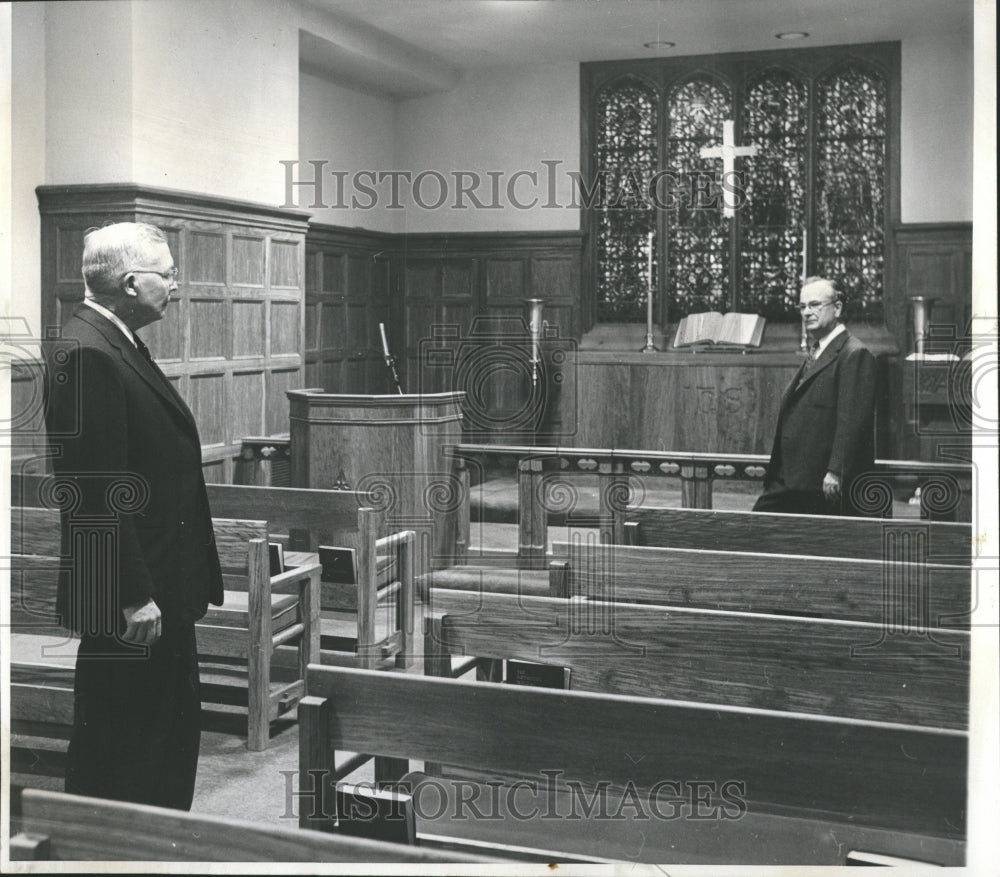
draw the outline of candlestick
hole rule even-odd
[[[647,239],[648,249],[647,278],[647,323],[646,340],[645,345],[640,352],[653,352],[658,350],[653,342],[653,256],[654,232],[650,231]]]
[[[647,253],[648,257],[647,268],[647,286],[651,289],[653,285],[653,258],[654,232],[650,231],[648,234],[647,245]]]

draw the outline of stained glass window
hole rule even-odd
[[[585,125],[592,134],[590,181],[603,177],[603,194],[584,221],[591,233],[597,322],[643,322],[650,232],[654,232],[653,253],[656,322],[664,326],[687,314],[707,310],[757,312],[777,322],[798,322],[797,301],[803,272],[836,278],[844,290],[846,321],[878,322],[884,319],[885,230],[888,219],[889,70],[898,49],[871,49],[872,64],[857,59],[855,51],[834,48],[795,52],[643,62],[617,62],[616,73],[594,90],[593,114]],[[704,147],[722,145],[723,123],[732,120],[736,146],[756,145],[756,156],[736,158],[735,167],[744,182],[735,216],[724,216],[719,181],[724,162],[700,156]],[[656,174],[667,177],[655,187],[661,203],[652,204],[647,184]]]
[[[742,119],[744,140],[758,145],[757,155],[745,159],[746,203],[740,214],[740,258],[741,274],[739,310],[759,313],[772,320],[798,319],[797,305],[803,262],[802,256],[807,222],[807,186],[808,90],[802,78],[782,70],[768,70],[750,78],[745,85]]]
[[[816,214],[817,239],[816,272],[840,278],[845,295],[845,319],[870,322],[881,319],[883,294],[885,166],[886,162],[886,86],[882,78],[855,65],[820,80],[817,87]]]
[[[648,283],[648,235],[656,229],[655,213],[645,197],[645,185],[658,163],[658,101],[655,89],[635,77],[627,77],[604,89],[597,98],[596,180],[603,186],[597,195],[597,262],[598,320],[604,322],[629,322],[643,319]]]
[[[732,102],[730,90],[726,86],[707,77],[695,77],[672,89],[667,98],[668,130],[666,148],[666,167],[678,175],[676,207],[667,213],[667,255],[668,275],[667,320],[674,320],[688,313],[709,310],[726,310],[729,297],[731,254],[729,225],[722,215],[722,193],[717,172],[719,161],[700,157],[701,148],[720,145],[724,120],[732,118]]]

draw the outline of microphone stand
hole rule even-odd
[[[384,324],[380,322],[379,324],[383,349],[383,356],[385,364],[389,368],[398,393],[402,396],[404,393],[399,378],[396,367],[396,358],[390,353],[387,341]]]

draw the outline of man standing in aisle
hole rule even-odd
[[[775,437],[763,493],[754,507],[755,511],[826,515],[835,514],[863,514],[850,490],[855,477],[871,469],[874,461],[874,408],[876,365],[873,355],[839,322],[844,303],[834,281],[812,276],[803,281],[799,306],[810,342],[810,356],[783,393]]]
[[[211,603],[222,604],[222,580],[202,471],[200,438],[190,410],[151,358],[136,330],[162,318],[177,286],[177,270],[163,232],[149,224],[119,223],[90,231],[85,238],[82,263],[86,298],[64,326],[61,340],[49,344],[46,422],[53,448],[55,476],[75,499],[62,513],[62,555],[72,560],[59,582],[58,608],[65,626],[80,634],[75,681],[74,725],[68,754],[66,790],[72,793],[190,810],[193,795],[200,737],[200,696],[194,625]]]

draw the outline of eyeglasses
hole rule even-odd
[[[177,280],[179,273],[179,268],[175,266],[165,272],[156,271],[151,269],[131,269],[124,273],[143,273],[156,274],[168,282]]]
[[[837,304],[837,300],[827,302],[811,301],[807,303],[799,303],[796,308],[801,312],[805,312],[806,310],[817,311],[825,307]]]

